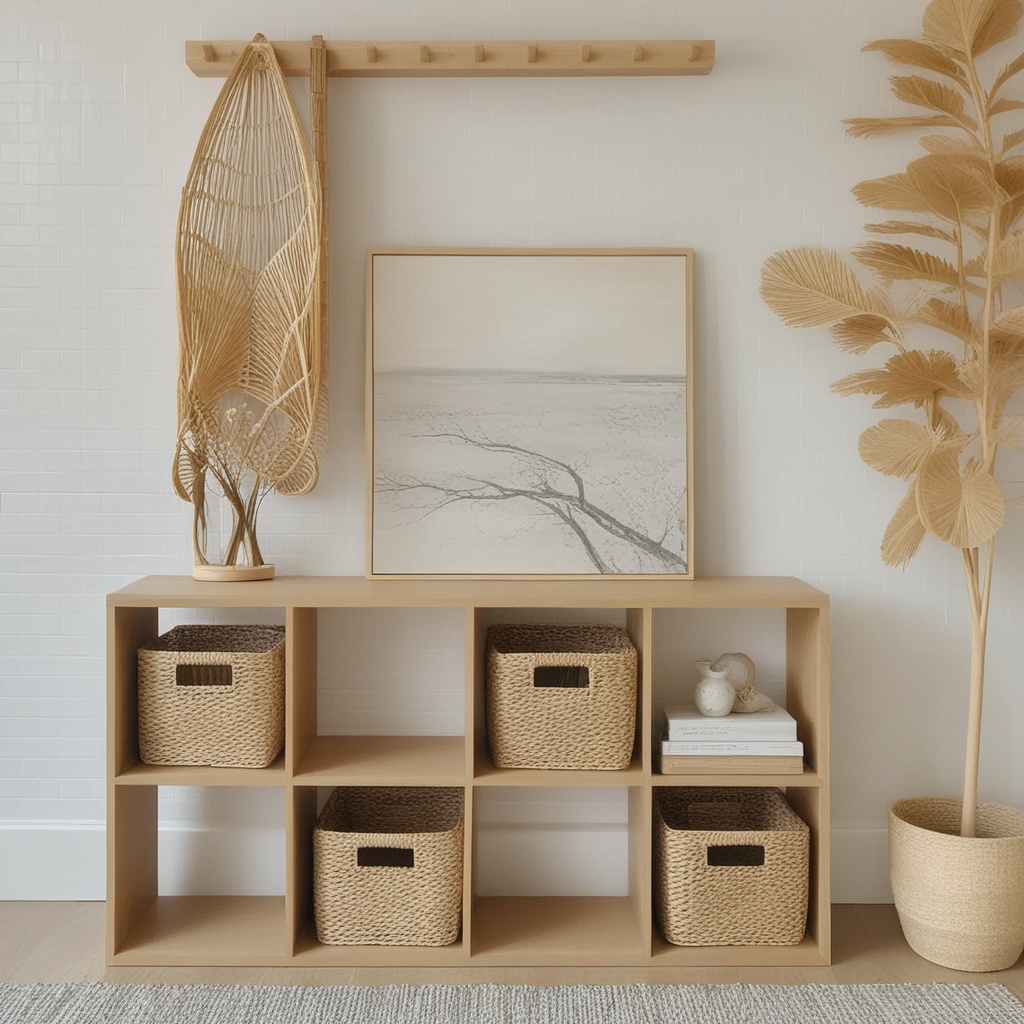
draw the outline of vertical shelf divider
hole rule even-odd
[[[287,607],[286,612],[286,736],[285,751],[286,775],[289,780],[293,780],[317,736],[317,695],[318,675],[317,658],[318,612],[316,608],[302,607]]]
[[[464,792],[464,860],[463,883],[462,920],[461,938],[464,959],[468,960],[472,955],[473,911],[475,867],[475,837],[476,833],[474,821],[475,809],[475,791],[470,778],[467,782]]]
[[[158,835],[157,828],[158,788],[154,786],[112,786],[109,795],[107,839],[107,961],[121,950],[129,936],[158,897]]]
[[[286,893],[285,898],[286,944],[285,955],[290,957],[296,953],[303,935],[312,924],[313,892],[312,853],[312,834],[317,814],[317,792],[315,787],[301,787],[289,781],[286,788]]]
[[[157,790],[155,786],[137,787],[117,787],[116,777],[138,762],[138,648],[158,635],[159,614],[157,607],[118,607],[108,604],[106,656],[107,686],[107,767],[106,888],[108,905],[105,942],[107,962],[112,959],[157,897]]]
[[[466,638],[466,714],[465,725],[467,762],[466,767],[467,779],[475,779],[477,761],[487,756],[485,672],[486,674],[486,636],[488,620],[485,608],[471,607],[467,609],[465,632]]]
[[[653,637],[653,609],[649,607],[627,608],[626,627],[638,656],[638,676],[635,744],[639,750],[642,768],[642,786],[630,788],[628,794],[629,847],[629,891],[644,957],[651,956],[653,934],[652,907],[652,791]]]

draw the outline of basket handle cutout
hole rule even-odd
[[[765,862],[765,850],[763,845],[722,845],[720,846],[708,846],[707,851],[707,866],[763,866]]]
[[[357,866],[391,867],[414,868],[414,850],[409,848],[371,847],[358,847],[357,852]]]
[[[231,664],[223,665],[199,665],[177,664],[176,669],[176,686],[232,686],[232,668]]]
[[[534,669],[533,684],[535,688],[588,688],[590,684],[589,675],[589,670],[587,666],[536,666]]]

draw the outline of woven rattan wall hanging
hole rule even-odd
[[[193,504],[194,576],[198,579],[267,579],[275,570],[264,562],[255,533],[261,502],[270,490],[292,495],[308,493],[316,484],[327,433],[326,366],[326,52],[321,38],[314,39],[310,57],[312,150],[271,44],[258,34],[239,56],[203,130],[183,191],[176,244],[177,299],[179,320],[178,429],[173,475],[176,493]],[[220,532],[220,550],[215,553],[209,502],[217,494],[231,524]]]
[[[209,581],[272,578],[275,567],[264,564],[256,535],[256,515],[267,492],[300,495],[315,487],[326,438],[327,266],[326,77],[624,76],[707,75],[715,64],[713,40],[502,42],[326,42],[318,35],[311,46],[295,41],[271,42],[258,34],[250,44],[233,41],[188,41],[185,62],[198,77],[228,76],[200,139],[183,192],[177,243],[179,334],[178,434],[173,476],[176,493],[193,504],[194,577]],[[312,152],[283,76],[310,76]],[[217,493],[230,511],[231,528],[223,529],[219,553],[214,556],[208,494]]]

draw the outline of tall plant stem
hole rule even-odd
[[[963,552],[971,613],[972,647],[967,738],[961,824],[961,836],[970,838],[976,835],[980,742],[987,631],[992,570],[994,557],[994,537],[987,545],[984,573],[980,580],[977,552]]]

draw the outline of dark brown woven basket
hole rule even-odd
[[[138,653],[139,748],[141,761],[151,764],[250,767],[266,767],[277,757],[284,745],[284,719],[285,631],[283,627],[239,625],[180,625],[145,645]]]
[[[320,941],[327,944],[443,946],[456,941],[460,930],[463,887],[463,789],[422,787],[339,787],[333,792],[318,817],[313,837],[315,922]]]
[[[806,926],[809,879],[809,829],[775,788],[658,788],[655,794],[655,908],[665,939],[676,945],[789,945],[801,942]]]
[[[614,625],[533,623],[490,626],[487,637],[487,726],[492,760],[497,767],[513,768],[582,769],[620,770],[628,767],[633,750],[636,712],[637,654],[625,629]]]

